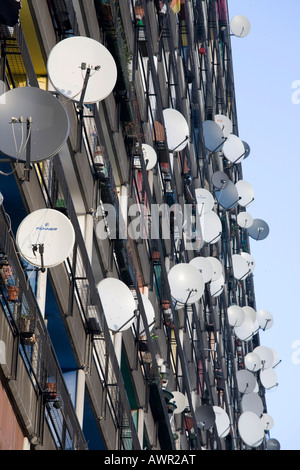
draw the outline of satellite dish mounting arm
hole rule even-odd
[[[39,250],[39,252],[41,260],[41,266],[40,271],[44,273],[45,272],[44,259],[43,255],[44,253],[44,244],[34,244],[36,245],[32,245],[32,249],[34,254]]]
[[[86,73],[82,90],[80,100],[78,105],[79,115],[78,129],[77,142],[77,151],[81,153],[82,145],[83,123],[83,111],[84,107],[83,104],[88,84],[91,74],[91,67],[86,65],[87,64],[83,63],[81,65],[81,70],[86,70]]]

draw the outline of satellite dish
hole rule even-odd
[[[268,414],[267,413],[263,413],[261,417],[261,420],[265,431],[268,431],[272,429],[274,425],[274,421],[272,417]]]
[[[264,330],[266,330],[272,327],[274,322],[274,320],[272,315],[270,312],[261,309],[257,311],[257,319],[259,323],[260,328]]]
[[[205,120],[202,125],[203,129],[203,134],[205,147],[209,150],[213,152],[216,151],[221,152],[222,150],[223,145],[226,139],[225,138],[223,132],[220,127],[216,122],[209,120]]]
[[[241,402],[242,412],[250,411],[254,413],[259,417],[261,417],[263,413],[264,409],[264,406],[262,401],[260,397],[257,393],[253,392],[248,394],[243,395]]]
[[[225,284],[224,276],[222,275],[216,280],[211,282],[209,286],[210,290],[210,293],[212,297],[218,297],[223,291]]]
[[[233,17],[231,21],[230,22],[230,26],[232,34],[235,36],[242,38],[246,37],[250,32],[251,28],[250,22],[249,21],[245,16],[241,15],[236,15],[238,16]]]
[[[252,352],[249,352],[245,357],[245,365],[248,370],[252,372],[257,372],[261,367],[261,362],[260,357],[256,354]]]
[[[84,96],[83,103],[90,104],[102,101],[113,91],[117,78],[117,68],[113,57],[109,51],[99,42],[91,38],[79,36],[75,36],[64,39],[55,45],[49,55],[47,63],[48,74],[51,82],[55,89],[65,97],[74,101],[80,101],[82,97],[82,92],[85,90]],[[90,73],[88,82],[85,89],[85,82],[88,70]]]
[[[237,217],[237,222],[240,227],[246,229],[252,226],[253,222],[253,218],[249,213],[245,212],[240,212]]]
[[[244,159],[246,159],[249,155],[251,151],[250,147],[247,142],[243,141],[242,140],[245,150],[245,154]]]
[[[264,221],[260,219],[254,219],[252,225],[248,229],[248,235],[252,238],[256,240],[264,240],[269,234],[269,228],[268,224]]]
[[[207,405],[203,405],[201,406],[195,410],[195,416],[197,424],[197,427],[201,430],[207,430],[213,427],[215,423],[216,417],[215,413],[212,407],[211,407]]]
[[[281,362],[278,355],[277,351],[273,350],[275,349],[270,348],[270,350],[271,350],[273,354],[273,359],[274,357],[273,361],[272,366],[274,368]]]
[[[209,282],[212,280],[213,274],[214,273],[213,266],[210,260],[206,257],[203,257],[199,256],[194,258],[188,263],[196,267],[200,272],[202,276],[205,283]]]
[[[157,156],[156,152],[153,147],[147,144],[142,144],[142,148],[144,160],[145,160],[146,170],[148,171],[154,168],[157,162]]]
[[[106,278],[98,283],[97,286],[98,291],[105,315],[108,327],[112,331],[123,331],[129,329],[134,321],[135,317],[136,305],[135,300],[130,290],[124,282],[114,278]]]
[[[253,392],[255,388],[256,384],[256,380],[255,375],[251,372],[247,370],[243,369],[239,370],[238,370],[236,374],[238,389],[241,394],[248,394]]]
[[[213,173],[211,180],[214,187],[219,190],[226,189],[227,186],[229,182],[230,181],[228,176],[223,172],[219,171]]]
[[[258,346],[252,351],[255,353],[260,357],[262,368],[263,370],[273,367],[274,357],[272,350],[270,348],[263,346]]]
[[[224,209],[229,209],[229,210],[234,208],[237,207],[239,201],[239,197],[237,189],[235,185],[232,181],[228,181],[228,183],[225,189],[215,191],[215,195],[218,202]]]
[[[234,135],[235,134],[230,134],[227,138],[227,139],[223,146],[223,151],[225,158],[234,164],[240,163],[243,159],[245,155],[245,148],[243,143],[238,136]]]
[[[222,234],[222,226],[221,221],[218,215],[213,211],[211,211],[200,217],[200,224],[202,236],[203,240],[208,244],[212,244],[217,242],[220,238]]]
[[[241,340],[243,341],[247,341],[251,340],[254,334],[255,328],[254,324],[252,320],[249,316],[245,316],[243,323],[239,326],[234,327],[234,332],[237,337]]]
[[[23,258],[29,263],[42,269],[54,267],[64,262],[71,253],[75,240],[75,234],[73,226],[68,218],[62,213],[57,210],[45,208],[37,210],[25,217],[19,226],[16,235],[16,242],[19,250]]]
[[[228,317],[228,321],[231,326],[236,327],[241,326],[244,321],[245,317],[245,314],[241,306],[235,305],[231,305],[233,306],[228,307],[227,312]]]
[[[215,414],[217,432],[219,437],[221,438],[225,438],[229,433],[230,429],[230,420],[228,415],[224,409],[218,406],[213,406],[213,410]]]
[[[39,162],[54,156],[60,151],[67,139],[69,134],[69,120],[65,110],[61,103],[50,92],[34,87],[19,87],[11,90],[0,96],[0,149],[1,153],[10,158],[23,162],[27,160],[29,154],[31,163]]]
[[[254,323],[257,319],[257,315],[255,309],[250,306],[243,306],[242,308],[245,313],[245,317],[249,317],[252,321]]]
[[[207,190],[203,188],[199,188],[195,190],[195,192],[198,212],[200,216],[209,212],[213,209],[214,205],[214,198],[212,194]]]
[[[179,414],[183,412],[184,410],[188,408],[188,401],[185,395],[178,391],[173,391],[171,392],[174,398],[171,399],[170,402],[176,404],[177,408],[174,410],[174,414]]]
[[[190,264],[186,263],[182,263],[176,265],[172,267],[168,274],[168,279],[171,291],[171,294],[174,299],[181,304],[192,304],[198,301],[203,295],[205,286],[203,278],[198,269],[194,266]]]
[[[243,207],[249,206],[254,200],[254,191],[251,185],[251,184],[244,180],[240,180],[234,185],[236,186],[239,197],[239,199],[238,204]]]
[[[155,320],[155,312],[152,304],[150,300],[143,294],[141,294],[141,296],[145,313],[147,320],[148,325],[151,325]]]
[[[262,444],[264,437],[264,432],[263,425],[259,417],[254,413],[250,411],[245,411],[247,412],[242,413],[238,421],[238,428],[240,436],[244,443],[250,447],[255,448]]]
[[[214,281],[215,281],[220,278],[223,273],[223,267],[221,263],[217,258],[208,256],[207,259],[212,265],[213,267],[213,274],[211,280]]]
[[[275,451],[279,451],[280,449],[280,443],[275,439],[269,439],[266,446],[267,450]]]
[[[263,370],[260,371],[260,381],[263,387],[268,390],[275,388],[278,384],[277,379],[277,375],[274,369],[270,368],[269,369]]]
[[[251,272],[247,261],[242,256],[238,254],[233,254],[232,257],[233,274],[236,279],[239,280],[244,280]]]
[[[164,122],[165,124],[168,147],[171,152],[180,151],[184,149],[188,143],[189,133],[189,127],[187,122],[185,118],[181,113],[174,109],[168,108],[163,111]]]
[[[228,137],[232,132],[233,127],[232,124],[231,120],[226,116],[225,115],[217,114],[214,119],[215,121],[220,127],[223,133],[224,137]]]
[[[254,272],[255,267],[255,263],[254,259],[249,253],[245,252],[241,252],[241,256],[246,260],[249,268],[252,274],[253,270]]]

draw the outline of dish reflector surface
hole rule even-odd
[[[205,146],[208,150],[221,152],[225,139],[223,132],[220,127],[216,122],[209,120],[205,121],[204,121],[202,125],[203,129],[203,134]]]
[[[189,131],[188,123],[185,118],[181,113],[174,109],[168,108],[163,111],[163,115],[166,129],[166,133],[169,151],[180,151],[184,149],[188,143]]]
[[[198,269],[194,266],[190,264],[186,263],[182,263],[176,265],[172,267],[168,274],[168,279],[171,291],[172,297],[178,302],[182,304],[192,304],[199,300],[203,296],[205,284],[202,276]]]
[[[236,15],[238,16],[234,16],[230,22],[230,27],[233,34],[238,37],[243,38],[247,36],[250,32],[251,28],[251,25],[249,21],[245,16],[241,15]]]
[[[255,448],[259,446],[263,442],[264,436],[264,430],[263,425],[259,417],[254,413],[250,411],[245,411],[247,412],[242,413],[239,419],[238,424],[238,428],[240,436],[244,443],[249,446]]]
[[[154,148],[147,144],[142,144],[143,157],[144,157],[145,162],[146,166],[146,170],[150,170],[154,168],[157,162],[157,155],[155,150],[154,149]]]

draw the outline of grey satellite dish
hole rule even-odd
[[[266,330],[272,327],[274,322],[274,320],[272,314],[265,310],[261,309],[257,311],[257,318],[261,329]]]
[[[239,197],[239,200],[238,204],[243,207],[249,206],[254,200],[254,191],[250,183],[244,180],[239,180],[235,185],[237,189]]]
[[[208,244],[213,244],[217,242],[220,238],[222,234],[222,226],[221,221],[218,215],[213,211],[211,211],[200,217],[200,222],[202,237],[204,242]]]
[[[203,405],[201,406],[195,410],[195,416],[197,424],[197,427],[201,430],[206,430],[210,429],[214,426],[216,418],[213,408],[207,405]]]
[[[243,141],[242,140],[245,149],[245,153],[244,158],[245,160],[249,155],[251,151],[250,147],[247,142]]]
[[[232,132],[232,128],[233,129],[231,120],[226,116],[221,114],[217,114],[214,118],[215,122],[219,125],[223,133],[224,137],[228,137]]]
[[[237,222],[240,227],[243,228],[247,229],[252,226],[253,222],[253,218],[249,213],[245,212],[240,212],[237,217]]]
[[[238,16],[233,17],[231,21],[230,22],[230,26],[232,34],[237,37],[242,38],[246,37],[250,32],[251,28],[251,25],[249,21],[245,16],[241,15],[236,15]]]
[[[225,189],[215,191],[215,195],[218,202],[224,209],[229,210],[233,209],[233,208],[237,207],[239,201],[239,197],[237,189],[235,185],[232,181],[228,181],[228,183]]]
[[[142,144],[142,148],[143,156],[145,162],[146,168],[147,171],[152,170],[155,166],[157,162],[157,156],[156,152],[153,147],[147,144]]]
[[[216,122],[208,120],[207,120],[202,123],[203,130],[203,134],[205,147],[212,152],[216,151],[221,152],[222,150],[223,145],[226,139],[220,127]]]
[[[274,451],[279,451],[280,449],[280,445],[279,441],[273,438],[272,438],[268,440],[266,446],[267,450]]]
[[[11,90],[0,96],[0,149],[1,153],[8,157],[22,162],[35,163],[45,160],[58,154],[68,138],[69,132],[69,120],[65,110],[61,103],[49,92],[33,87],[19,87]]]
[[[48,74],[51,82],[56,90],[68,99],[75,101],[81,101],[86,104],[90,104],[102,101],[113,91],[117,78],[117,68],[113,57],[106,47],[96,40],[87,37],[77,36],[64,39],[56,44],[49,55],[47,63]]]
[[[228,317],[228,321],[231,326],[236,327],[241,326],[244,321],[245,317],[245,315],[244,311],[241,306],[235,305],[233,305],[228,307],[227,312]]]
[[[259,417],[261,417],[263,413],[264,409],[264,406],[262,401],[260,397],[257,393],[253,392],[248,394],[243,395],[241,402],[242,412],[250,411],[254,413]]]
[[[174,109],[168,108],[163,111],[164,123],[165,123],[166,133],[169,151],[171,152],[184,150],[183,149],[187,146],[189,137],[189,127],[187,122],[185,118],[181,113]]]
[[[223,151],[225,158],[231,162],[231,163],[236,164],[240,163],[244,158],[245,154],[245,148],[243,143],[239,138],[239,137],[233,134],[230,134],[227,138],[227,139],[223,146]]]
[[[181,413],[188,408],[188,401],[185,395],[178,391],[172,391],[173,398],[170,401],[170,402],[175,404],[177,408],[174,410],[174,414],[179,414]]]
[[[255,448],[261,445],[264,439],[264,432],[263,425],[259,417],[254,413],[250,411],[245,411],[247,412],[242,413],[238,421],[238,428],[239,434],[244,443],[250,447]]]
[[[215,414],[216,418],[216,426],[218,435],[220,438],[224,438],[229,434],[230,428],[230,420],[228,415],[224,409],[218,406],[213,406],[213,410]]]
[[[230,181],[228,176],[223,172],[219,171],[218,171],[214,173],[213,174],[211,180],[213,185],[216,189],[221,190],[226,189],[227,186],[229,182]]]
[[[212,194],[207,190],[203,188],[197,188],[196,190],[195,188],[195,193],[197,205],[197,209],[200,216],[205,214],[209,212],[213,209],[214,205],[214,199]]]
[[[252,238],[258,241],[259,240],[264,240],[269,234],[269,228],[268,224],[264,221],[260,219],[254,219],[252,225],[248,229],[248,235]]]
[[[232,261],[233,273],[234,277],[238,280],[242,280],[246,279],[251,272],[251,270],[246,259],[244,259],[241,255],[237,254],[233,254],[235,255],[232,255]]]
[[[256,386],[256,379],[254,374],[248,370],[242,369],[243,370],[238,370],[236,374],[238,389],[241,394],[248,394],[253,392]]]
[[[267,413],[263,413],[261,417],[261,420],[263,424],[264,430],[267,431],[271,430],[274,426],[274,421],[272,417],[268,414]]]
[[[265,389],[270,390],[274,388],[278,385],[277,379],[277,375],[274,369],[270,368],[269,369],[263,370],[260,371],[260,381],[262,385]]]
[[[23,258],[29,263],[42,269],[50,268],[58,265],[65,261],[67,257],[71,254],[75,241],[75,232],[72,224],[66,216],[57,210],[45,208],[37,210],[28,215],[19,225],[16,235],[16,242],[19,250]]]
[[[188,263],[196,267],[200,272],[202,276],[205,283],[209,283],[212,279],[214,270],[213,271],[213,266],[210,260],[206,257],[203,257],[199,256],[194,258]]]
[[[112,331],[117,332],[126,330],[130,328],[135,319],[136,305],[135,300],[130,290],[127,285],[118,279],[112,278],[106,278],[98,283],[97,286],[98,291],[103,308],[108,327]]]
[[[198,269],[194,266],[190,264],[186,263],[181,263],[176,265],[171,268],[168,274],[168,279],[172,296],[177,303],[190,305],[198,301],[202,296],[204,292],[205,284],[202,276]]]
[[[211,282],[209,286],[211,296],[214,297],[218,297],[223,292],[225,285],[225,280],[223,275],[222,275],[216,280]]]
[[[248,370],[252,372],[257,372],[261,367],[262,366],[260,357],[256,354],[252,352],[249,352],[245,357],[245,365]]]

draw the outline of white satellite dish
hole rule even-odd
[[[32,265],[41,268],[50,268],[58,265],[65,261],[70,254],[73,248],[75,240],[75,234],[73,226],[69,219],[62,213],[57,210],[44,208],[37,210],[25,217],[19,226],[16,235],[16,242],[19,250],[23,258]]]
[[[227,138],[227,139],[223,146],[223,151],[225,158],[231,162],[231,163],[236,164],[240,163],[243,159],[245,155],[245,148],[243,143],[239,137],[233,134],[230,134]]]
[[[273,367],[274,357],[273,353],[271,349],[265,346],[258,346],[252,351],[260,357],[262,368],[263,370]]]
[[[212,265],[213,267],[213,274],[211,280],[214,281],[215,281],[220,278],[223,273],[223,268],[222,264],[217,257],[208,256],[207,259]]]
[[[196,188],[195,191],[198,212],[201,216],[209,212],[213,209],[215,201],[213,195],[207,190],[203,188]]]
[[[264,428],[262,422],[258,416],[254,413],[250,411],[245,411],[247,412],[242,413],[238,421],[238,428],[239,434],[244,443],[249,446],[253,448],[259,447],[262,443],[264,439]]]
[[[257,311],[257,319],[259,323],[260,328],[264,330],[266,330],[272,327],[274,322],[274,320],[272,314],[265,310],[261,309]]]
[[[254,324],[250,317],[249,316],[245,316],[243,323],[241,325],[234,327],[234,332],[237,337],[241,340],[243,341],[247,341],[251,340],[254,334],[255,328]]]
[[[228,137],[232,132],[233,128],[231,120],[226,116],[221,114],[217,114],[214,118],[215,122],[219,125],[223,133],[224,137]]]
[[[200,217],[200,224],[202,237],[204,242],[208,244],[213,244],[219,241],[222,234],[222,226],[221,221],[218,215],[214,211],[210,211]]]
[[[245,314],[245,317],[249,317],[252,321],[254,324],[257,319],[257,314],[254,308],[250,306],[243,306],[242,308]]]
[[[215,414],[216,418],[216,426],[218,435],[220,438],[224,438],[229,434],[230,428],[230,420],[228,415],[224,409],[218,406],[213,406],[213,410]]]
[[[30,157],[30,163],[36,163],[57,155],[67,140],[69,133],[69,121],[67,113],[61,103],[50,92],[34,87],[19,87],[11,90],[0,96],[0,151],[6,156],[23,162],[27,160],[28,152]]]
[[[211,296],[214,297],[218,297],[223,292],[225,284],[225,280],[223,275],[222,275],[216,280],[211,282],[209,286]]]
[[[166,134],[168,145],[170,152],[179,151],[184,149],[188,143],[189,133],[189,127],[187,122],[185,118],[181,113],[176,110],[171,108],[166,108],[163,112],[164,121],[166,130]]]
[[[232,34],[237,37],[242,38],[246,37],[250,32],[251,28],[251,25],[249,21],[245,16],[241,15],[235,15],[230,22],[230,26]]]
[[[239,197],[239,199],[238,204],[243,207],[249,206],[254,200],[254,191],[250,183],[244,180],[240,180],[234,185],[236,186]]]
[[[255,263],[254,259],[249,253],[245,252],[241,252],[241,256],[247,261],[249,268],[252,274],[253,270],[254,272],[255,267]]]
[[[232,305],[227,308],[228,321],[231,326],[236,327],[241,326],[244,321],[245,317],[245,314],[241,306],[236,305]]]
[[[130,290],[127,285],[118,279],[112,278],[106,278],[97,284],[98,291],[103,308],[108,327],[112,331],[123,331],[130,328],[135,319],[136,303],[134,298]]]
[[[245,357],[245,365],[248,370],[252,372],[256,372],[261,369],[261,361],[260,357],[256,354],[252,352],[249,352]]]
[[[188,263],[181,263],[176,265],[171,268],[168,274],[168,279],[172,296],[175,300],[177,302],[184,305],[187,304],[192,304],[198,301],[202,296],[204,292],[205,284],[202,276],[198,269],[194,266]]]
[[[155,320],[155,312],[152,304],[150,300],[143,294],[141,294],[141,296],[145,313],[147,320],[148,325],[151,325]]]
[[[236,376],[237,381],[238,389],[241,394],[248,394],[253,392],[256,386],[256,380],[255,375],[251,372],[247,370],[243,369],[237,371]]]
[[[243,395],[241,402],[242,411],[244,412],[249,411],[253,412],[259,417],[263,416],[262,415],[264,410],[264,406],[262,401],[260,397],[257,393],[253,392],[248,394]]]
[[[196,267],[200,272],[202,276],[205,283],[207,283],[211,281],[214,273],[213,266],[210,260],[206,257],[204,257],[198,256],[194,258],[188,263]]]
[[[234,277],[238,280],[242,280],[246,279],[251,272],[247,261],[239,254],[235,254],[233,255],[232,256],[232,261],[233,273]]]
[[[237,217],[237,222],[240,227],[243,228],[247,229],[248,228],[253,224],[253,218],[249,213],[245,211],[246,212],[239,212],[238,216]]]
[[[270,369],[265,369],[260,371],[260,381],[264,388],[268,390],[275,388],[278,384],[277,379],[277,375],[274,369],[272,368],[268,368]]]
[[[90,72],[84,95],[83,103],[90,104],[102,101],[113,91],[117,78],[117,68],[113,57],[106,47],[96,40],[87,37],[77,36],[64,39],[56,44],[49,55],[47,63],[48,74],[51,82],[55,89],[65,97],[74,101],[80,101],[85,86],[85,82],[88,72]]]
[[[205,147],[209,150],[213,152],[216,151],[221,152],[222,150],[223,145],[226,139],[225,140],[224,134],[219,125],[215,122],[210,120],[205,120],[202,125],[203,129],[203,134]]]
[[[174,414],[179,414],[183,412],[184,410],[188,408],[188,401],[185,395],[178,391],[172,391],[173,398],[170,401],[170,403],[174,403],[177,407],[174,411]]]
[[[156,152],[153,147],[147,144],[142,144],[142,148],[143,156],[145,162],[146,168],[146,170],[150,170],[154,168],[157,162],[157,156]]]
[[[263,413],[261,417],[261,420],[265,431],[269,431],[270,430],[274,427],[274,421],[272,417],[267,413]]]

